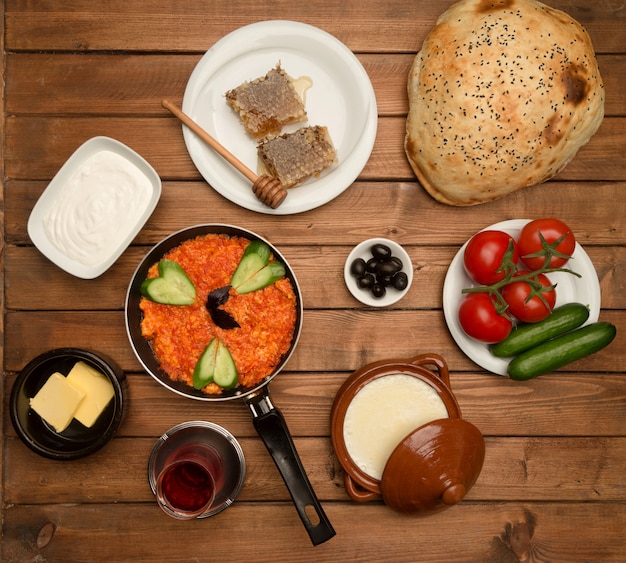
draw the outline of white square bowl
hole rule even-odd
[[[37,249],[58,267],[79,278],[92,279],[101,275],[118,259],[144,225],[154,210],[160,198],[162,181],[152,166],[136,152],[118,141],[108,137],[99,136],[88,140],[76,150],[56,174],[35,205],[28,220],[28,234]],[[96,162],[99,154],[104,158],[112,159],[109,169],[98,169]],[[75,183],[79,175],[87,181],[79,189]],[[140,183],[134,184],[128,179],[130,173]]]

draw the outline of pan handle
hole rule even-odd
[[[260,394],[254,395],[245,400],[252,413],[254,426],[272,457],[288,489],[298,513],[309,535],[313,545],[318,545],[332,538],[336,533],[323,510],[310,483],[295,447],[282,413],[271,402],[267,387]],[[316,512],[316,517],[312,514],[312,510]]]

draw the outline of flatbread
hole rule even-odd
[[[519,189],[544,182],[558,173],[598,129],[604,117],[604,88],[591,41],[585,29],[568,15],[534,0],[461,0],[443,14],[427,37],[411,68],[408,80],[409,110],[406,127],[405,148],[410,164],[423,187],[439,202],[457,206],[475,205],[493,200]]]

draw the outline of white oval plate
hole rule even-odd
[[[466,273],[463,263],[463,253],[469,241],[467,241],[456,254],[449,267],[443,286],[443,306],[445,319],[450,332],[457,344],[468,357],[480,366],[495,374],[506,376],[509,359],[496,357],[491,354],[487,346],[466,335],[458,322],[458,310],[463,297],[462,290],[477,285]],[[581,245],[577,243],[574,252],[566,267],[580,274],[580,278],[565,272],[549,273],[548,277],[553,284],[557,284],[557,298],[555,307],[572,302],[578,302],[588,306],[591,314],[585,324],[597,321],[599,316],[601,296],[599,281],[593,264]],[[529,221],[528,219],[501,221],[482,230],[498,230],[506,232],[517,239],[522,228]]]
[[[391,305],[397,302],[407,294],[411,286],[413,278],[413,266],[409,255],[399,244],[391,240],[384,238],[373,238],[362,242],[355,247],[349,254],[344,266],[344,279],[347,286],[352,295],[363,304],[375,307],[383,307]],[[371,247],[376,244],[383,244],[389,247],[392,252],[392,256],[395,256],[402,260],[403,266],[403,271],[407,274],[408,282],[406,289],[400,291],[393,288],[387,288],[385,296],[381,298],[377,298],[372,295],[371,291],[359,288],[356,279],[350,272],[350,268],[353,261],[358,258],[362,258],[366,261],[372,257]]]
[[[206,181],[219,193],[236,204],[254,211],[271,214],[292,214],[314,209],[335,198],[351,185],[363,169],[372,151],[377,129],[377,106],[374,91],[368,75],[354,54],[335,37],[313,26],[291,21],[266,21],[245,26],[227,35],[210,48],[200,60],[191,75],[185,91],[182,110],[253,171],[257,170],[256,141],[245,132],[237,114],[226,104],[225,93],[245,82],[263,76],[279,62],[286,73],[295,78],[306,76],[312,79],[313,85],[306,93],[307,124],[327,126],[337,152],[338,162],[323,172],[319,178],[310,178],[298,187],[290,189],[287,198],[276,210],[261,203],[251,191],[251,183],[218,155],[184,125],[183,134],[187,149],[195,165]],[[304,124],[295,124],[284,128],[284,132],[296,130]]]
[[[139,232],[153,212],[160,198],[162,186],[160,178],[155,170],[146,160],[133,150],[119,141],[108,137],[98,136],[90,139],[80,146],[63,165],[46,188],[35,205],[29,217],[27,228],[30,239],[42,254],[60,268],[77,277],[85,279],[93,279],[104,273],[121,255]],[[143,210],[134,220],[132,224],[117,225],[106,208],[102,209],[101,219],[104,223],[110,218],[111,228],[118,229],[126,235],[110,248],[110,253],[100,261],[94,264],[85,264],[67,255],[50,240],[44,227],[44,222],[50,210],[68,182],[89,158],[103,151],[111,151],[124,158],[148,179],[152,188],[148,198],[144,203]],[[109,231],[112,240],[117,241],[116,237]]]

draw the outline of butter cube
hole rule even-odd
[[[86,394],[83,391],[72,386],[63,375],[57,372],[51,375],[43,386],[34,397],[30,399],[30,407],[59,433],[65,430],[72,420],[77,409]]]
[[[86,427],[91,427],[112,399],[114,395],[114,389],[112,384],[109,379],[96,369],[81,361],[78,361],[67,376],[67,382],[84,394],[84,398],[74,413],[74,417]]]

